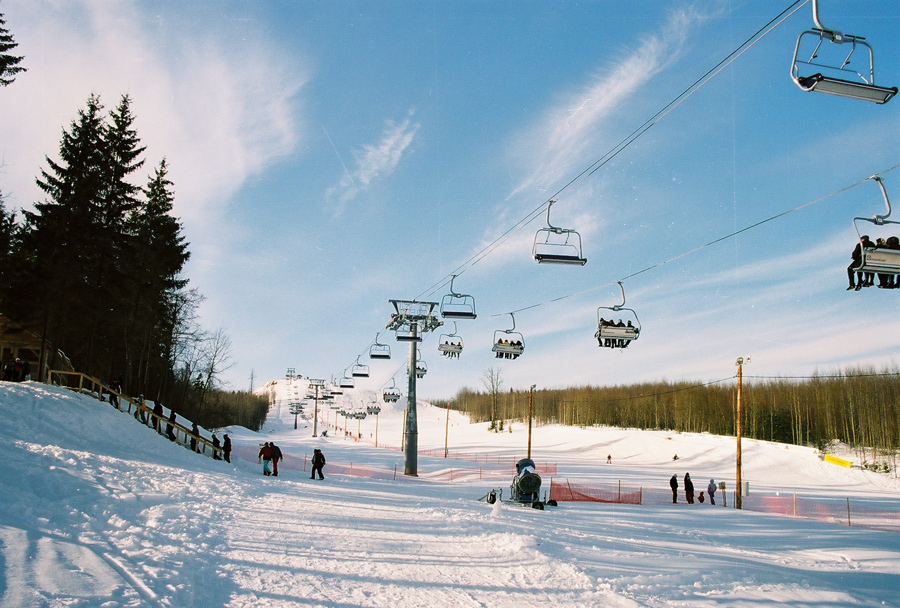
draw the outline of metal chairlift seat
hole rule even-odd
[[[376,335],[375,342],[371,346],[369,350],[369,355],[370,359],[381,359],[385,360],[391,358],[391,353],[389,345],[378,343],[378,335]]]
[[[452,333],[439,335],[438,351],[447,356],[452,355],[457,355],[461,353],[463,349],[463,342],[460,336],[456,332],[456,323],[454,320],[454,330]]]
[[[624,289],[621,282],[617,281],[622,297],[622,303],[611,306],[600,306],[597,310],[597,324],[598,328],[594,335],[601,347],[607,346],[613,348],[627,346],[630,342],[639,338],[641,330],[639,318],[633,309],[625,307],[625,298]],[[617,325],[621,321],[624,325]]]
[[[401,395],[398,389],[394,388],[389,388],[384,390],[383,394],[383,398],[386,403],[395,402],[399,401]]]
[[[875,84],[874,69],[874,52],[864,37],[846,34],[825,28],[818,19],[818,0],[813,0],[812,6],[815,29],[807,30],[801,33],[796,42],[791,68],[791,78],[803,91],[813,91],[883,104],[890,100],[898,91],[898,87],[884,87]],[[860,69],[849,67],[853,56],[858,47],[864,48],[868,58],[868,66]],[[812,41],[812,48],[808,54],[799,55],[804,38]],[[843,46],[839,49],[837,45],[849,44],[850,49],[845,55]],[[809,68],[810,73],[806,75],[801,74],[800,69]],[[822,56],[829,55],[829,59]]]
[[[415,335],[397,332],[396,335],[396,340],[399,342],[422,342],[422,337],[420,333]]]
[[[477,317],[475,309],[475,300],[473,296],[465,294],[456,293],[453,288],[453,282],[457,275],[453,275],[451,279],[450,292],[442,298],[440,308],[440,313],[442,317],[447,318],[465,320],[475,319]]]
[[[357,363],[351,367],[351,376],[355,378],[365,378],[369,377],[369,366],[359,363],[359,358],[357,358]]]
[[[369,414],[373,415],[377,415],[381,412],[381,408],[377,406],[367,406],[366,412]]]
[[[462,352],[463,346],[461,340],[458,342],[448,342],[450,341],[441,342],[438,346],[439,351],[445,354],[458,354]]]
[[[345,376],[340,379],[339,384],[340,388],[355,388],[355,382],[354,378]]]
[[[512,316],[513,328],[506,330],[495,330],[494,335],[494,342],[492,346],[492,351],[500,355],[510,355],[516,358],[524,352],[524,338],[521,333],[515,331],[515,319],[513,313],[508,313]]]
[[[855,268],[856,272],[884,274],[900,274],[900,250],[881,247],[861,247],[861,264]],[[886,212],[883,216],[877,214],[871,218],[863,217],[854,217],[853,223],[860,245],[863,241],[857,221],[865,221],[881,227],[886,224],[900,224],[900,221],[891,220],[887,219],[892,211],[887,193],[880,176],[876,175],[871,178],[875,180],[881,190],[886,206]]]
[[[543,263],[577,265],[583,266],[587,261],[582,252],[582,243],[580,234],[576,230],[562,228],[554,226],[550,223],[550,209],[556,200],[549,200],[547,210],[547,226],[538,230],[535,235],[532,251],[532,257],[538,263]]]

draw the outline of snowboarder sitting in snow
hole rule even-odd
[[[317,472],[320,480],[324,479],[322,468],[326,462],[323,454],[320,449],[314,449],[314,454],[311,461],[312,465],[311,475],[310,479],[314,479]]]

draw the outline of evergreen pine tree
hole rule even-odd
[[[7,86],[13,82],[15,75],[27,69],[18,65],[22,61],[23,57],[8,54],[7,51],[14,49],[17,45],[12,36],[5,27],[5,20],[2,12],[0,15],[0,86]]]

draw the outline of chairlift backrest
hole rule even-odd
[[[588,261],[583,257],[581,236],[577,231],[553,226],[550,222],[550,209],[556,201],[550,200],[547,207],[547,226],[538,230],[535,235],[532,251],[532,257],[538,263],[546,263],[576,265],[584,265]]]
[[[524,338],[521,333],[515,331],[515,319],[513,313],[509,313],[512,318],[513,326],[511,329],[499,330],[495,330],[492,348],[492,351],[499,355],[509,355],[515,358],[524,353]]]
[[[465,320],[474,319],[477,317],[475,310],[475,300],[473,296],[465,294],[456,293],[453,288],[453,283],[457,275],[453,275],[451,279],[450,292],[442,298],[440,309],[441,317]]]
[[[355,378],[357,377],[361,377],[365,378],[369,377],[369,367],[366,365],[360,364],[358,356],[356,364],[352,366],[351,371],[351,376]]]
[[[593,336],[601,341],[601,346],[606,345],[606,339],[615,341],[622,340],[627,342],[622,343],[610,342],[609,347],[624,346],[629,342],[639,338],[641,329],[639,318],[633,309],[625,307],[625,294],[621,281],[617,281],[622,297],[622,303],[611,306],[600,306],[597,310],[597,331]]]
[[[875,84],[873,50],[864,37],[851,35],[825,28],[819,20],[817,0],[813,0],[812,6],[815,29],[803,31],[797,39],[791,67],[791,78],[803,91],[813,91],[883,104],[890,100],[898,91],[898,87],[883,87]],[[853,58],[859,48],[868,59],[868,64],[858,69],[850,65]],[[800,69],[805,69],[806,73],[802,74]],[[805,51],[801,56],[801,46]]]
[[[369,350],[369,357],[372,359],[390,359],[391,357],[390,347],[386,344],[382,344],[378,342],[378,335],[376,335],[375,342],[371,346]]]
[[[898,238],[896,234],[889,236],[885,245],[878,245],[871,241],[865,241],[856,221],[866,221],[878,226],[889,224],[900,225],[900,221],[890,220],[891,208],[890,201],[882,179],[878,174],[871,178],[877,183],[882,193],[885,204],[886,211],[883,215],[877,214],[872,217],[854,217],[853,222],[859,241],[861,258],[859,266],[855,267],[855,272],[862,272],[884,274],[900,274],[900,249],[895,249],[890,246],[892,239]]]

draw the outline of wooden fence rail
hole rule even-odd
[[[94,396],[104,402],[104,395],[114,396],[115,399],[110,398],[110,403],[119,410],[133,414],[135,419],[153,428],[165,436],[163,424],[172,430],[176,442],[187,447],[196,441],[196,452],[204,454],[209,450],[209,455],[217,459],[222,458],[222,447],[213,445],[212,441],[200,435],[193,433],[191,429],[176,421],[170,421],[167,417],[155,414],[142,397],[134,398],[113,389],[98,379],[79,372],[72,372],[61,370],[47,370],[46,384],[56,384],[77,392]],[[77,387],[72,380],[77,379]]]

